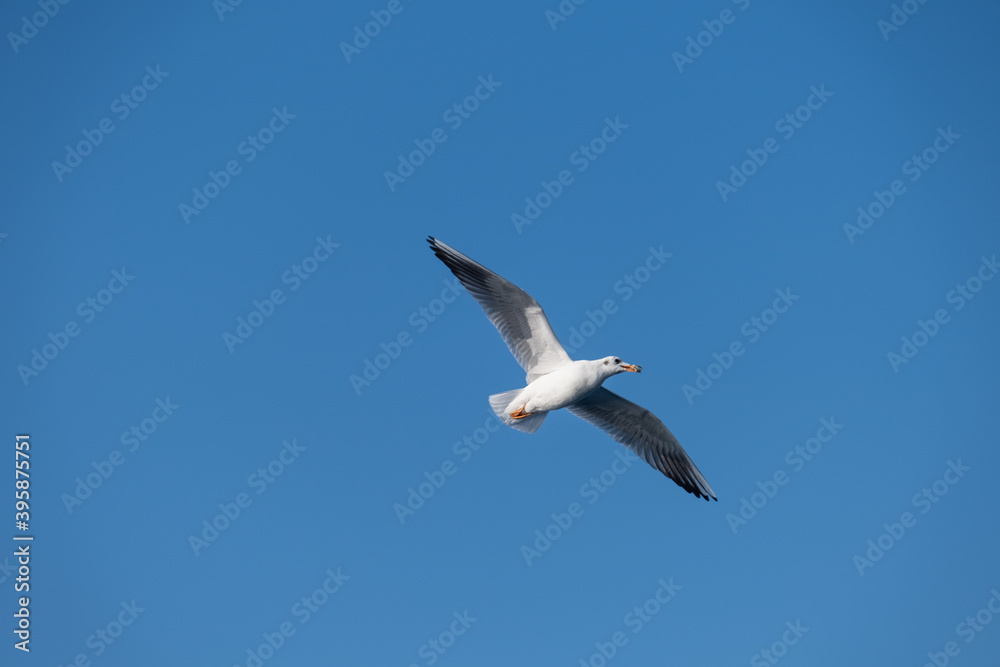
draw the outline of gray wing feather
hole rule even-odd
[[[433,237],[428,237],[428,241],[435,254],[452,272],[480,305],[507,345],[511,353],[526,372],[528,383],[572,361],[558,340],[542,309],[535,299],[520,288],[468,257]]]
[[[566,408],[573,414],[605,431],[615,440],[633,450],[648,463],[696,497],[717,499],[707,481],[676,439],[663,423],[649,411],[601,386],[589,394]]]

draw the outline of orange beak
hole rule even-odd
[[[623,367],[626,371],[640,373],[642,369],[641,367],[633,364],[624,364]]]

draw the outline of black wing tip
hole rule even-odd
[[[433,253],[454,272],[453,264],[455,263],[454,255],[454,251],[434,237],[429,235],[428,234],[427,240]]]
[[[430,248],[434,253],[462,283],[468,290],[471,285],[484,286],[495,274],[485,267],[467,256],[431,236],[427,236]]]
[[[718,498],[714,494],[709,491],[704,490],[697,487],[691,487],[689,488],[679,484],[683,488],[697,498],[704,499],[707,503],[713,500],[717,502]]]
[[[662,461],[662,466],[653,466],[665,476],[687,492],[706,501],[718,500],[706,482],[702,485],[691,472],[691,468],[680,462],[664,457]]]
[[[700,497],[704,498],[707,502],[713,500],[717,502],[718,499],[707,483],[703,485],[699,484],[696,486],[697,490],[695,493]]]
[[[430,248],[435,254],[436,256],[447,264],[449,259],[455,260],[459,257],[464,258],[464,256],[434,237],[429,235],[427,238]]]
[[[707,503],[713,500],[717,502],[718,500],[714,493],[708,488],[689,480],[676,478],[661,470],[661,472],[683,489],[697,498],[704,499]]]

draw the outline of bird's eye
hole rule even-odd
[[[621,363],[621,360],[617,358],[615,358],[614,361],[615,364]]]

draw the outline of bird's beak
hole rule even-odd
[[[622,367],[625,370],[631,372],[640,373],[642,369],[640,366],[632,364],[623,364]]]

